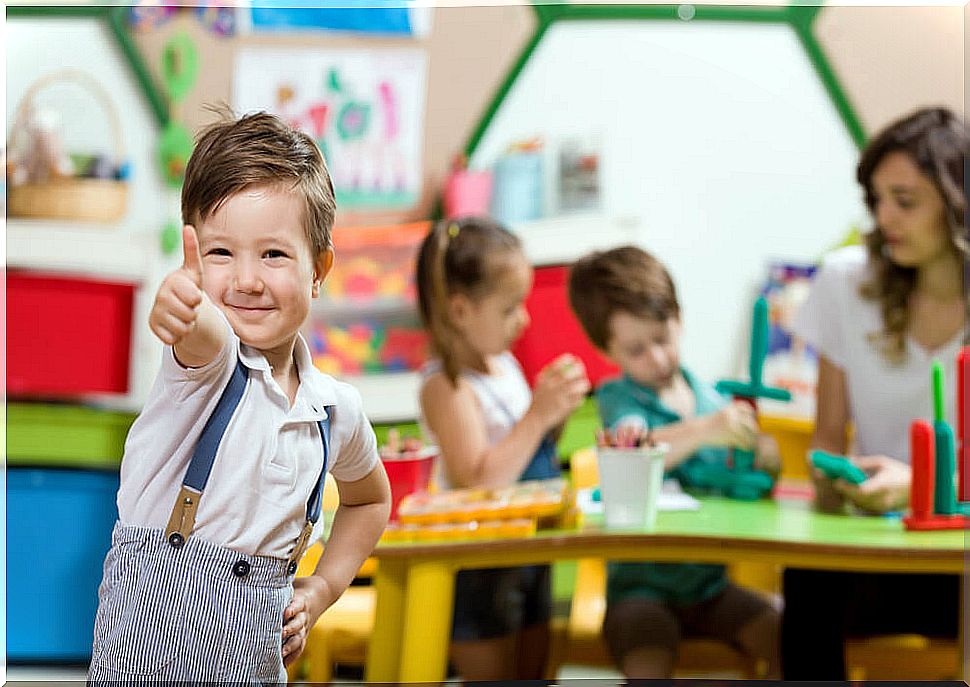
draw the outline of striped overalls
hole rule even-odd
[[[166,529],[115,525],[100,587],[89,682],[126,681],[160,681],[274,683],[287,681],[281,654],[282,615],[292,596],[292,579],[321,511],[322,487],[328,462],[331,407],[327,408],[327,418],[319,422],[324,458],[321,473],[307,503],[307,519],[289,560],[241,554],[191,536],[198,504],[205,488],[222,436],[246,388],[249,372],[239,363],[200,436]]]

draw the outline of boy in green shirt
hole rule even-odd
[[[631,245],[582,257],[571,270],[568,293],[572,307],[591,342],[621,368],[623,377],[604,383],[595,393],[604,428],[614,429],[629,426],[651,431],[653,439],[671,445],[665,460],[665,475],[678,479],[684,487],[693,487],[692,476],[705,464],[726,464],[729,447],[758,448],[759,467],[777,468],[777,448],[770,439],[759,436],[754,413],[748,404],[726,400],[710,385],[699,380],[679,364],[680,310],[672,278],[662,264],[649,254]],[[762,596],[729,582],[724,566],[694,563],[609,563],[604,637],[617,664],[627,678],[670,678],[681,637],[710,637],[725,640],[753,659],[762,661],[766,678],[778,678],[778,612]]]

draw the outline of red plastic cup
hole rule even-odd
[[[389,480],[392,500],[390,518],[391,522],[397,520],[397,513],[400,502],[407,495],[427,490],[430,482],[434,461],[438,454],[437,447],[430,446],[409,454],[405,453],[400,457],[382,457],[382,461]]]

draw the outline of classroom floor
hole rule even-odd
[[[22,682],[40,687],[39,683],[49,683],[82,682],[86,679],[86,666],[17,665],[6,667],[6,685]],[[558,680],[585,680],[596,679],[603,680],[604,684],[611,683],[620,684],[621,676],[618,672],[605,668],[577,665],[563,665]],[[361,680],[356,680],[349,677],[339,677],[331,684],[361,684]]]

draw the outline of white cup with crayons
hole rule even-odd
[[[664,476],[664,459],[669,449],[669,444],[654,443],[641,439],[630,441],[609,436],[605,432],[598,437],[597,454],[601,499],[603,504],[605,525],[610,529],[630,529],[651,531],[655,528],[658,500]]]

